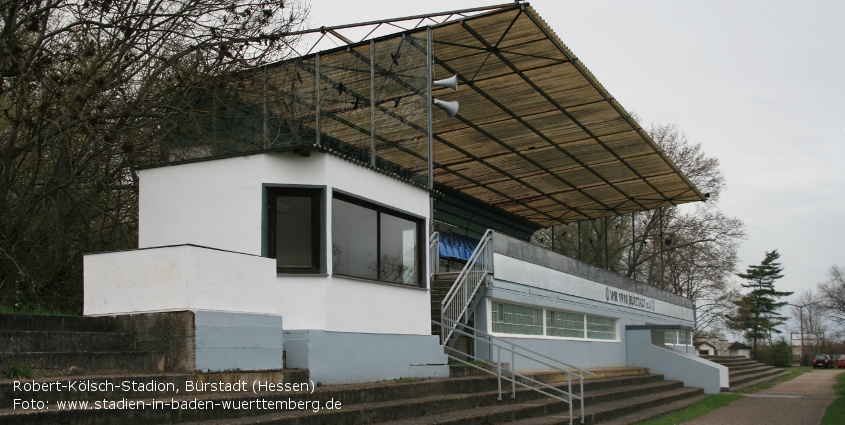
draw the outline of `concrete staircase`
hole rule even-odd
[[[12,366],[24,366],[31,369],[33,376],[39,377],[95,374],[115,372],[128,373],[161,372],[165,369],[166,357],[162,352],[138,350],[134,334],[118,331],[115,319],[103,317],[50,316],[0,314],[0,369],[4,378]]]
[[[528,389],[518,388],[512,400],[508,382],[503,382],[503,393],[500,401],[497,378],[474,369],[456,367],[450,379],[412,379],[360,384],[314,387],[306,371],[290,369],[272,371],[205,373],[168,373],[166,365],[175,354],[141,350],[150,336],[141,336],[114,318],[0,315],[0,364],[4,375],[12,363],[31,365],[35,379],[0,379],[0,424],[100,424],[233,423],[302,424],[345,423],[463,424],[516,422],[523,424],[568,424],[568,405]],[[612,420],[616,423],[629,423],[680,408],[697,401],[703,396],[701,389],[685,388],[679,381],[667,381],[643,368],[594,369],[598,376],[585,381],[586,424]],[[304,384],[305,391],[275,391],[265,388],[253,393],[252,382]],[[565,373],[525,372],[527,376],[566,389]],[[188,389],[186,382],[218,384],[218,388]],[[224,388],[225,384],[244,382],[248,388]],[[173,327],[154,326],[156,332],[173,333]],[[574,416],[578,422],[580,403],[576,402]],[[268,408],[268,403],[279,403],[273,409]]]
[[[757,361],[740,356],[703,356],[701,357],[728,367],[729,369],[729,387],[731,391],[737,390],[764,382],[773,380],[789,373],[781,369],[765,365]]]
[[[442,273],[435,275],[431,282],[430,294],[431,306],[431,320],[441,322],[441,304],[451,287],[454,283],[459,274],[457,271],[453,273]],[[432,335],[440,335],[441,331],[440,327],[432,323]]]
[[[14,389],[14,383],[7,380],[0,382],[0,424],[52,424],[57,423],[114,424],[154,424],[177,423],[214,424],[315,424],[340,423],[449,424],[505,423],[514,421],[518,424],[568,424],[567,405],[527,389],[518,389],[514,399],[510,399],[510,387],[503,384],[503,399],[499,402],[496,378],[488,375],[438,379],[408,379],[362,384],[327,386],[293,392],[212,391],[185,393],[184,381],[231,382],[261,380],[276,382],[309,382],[306,371],[285,370],[247,374],[237,372],[209,375],[162,374],[36,379],[35,383],[86,381],[96,386],[108,381],[115,383],[127,381],[154,385],[149,391],[129,390],[74,392],[53,390],[23,393]],[[675,410],[702,398],[701,389],[686,388],[678,381],[668,381],[639,368],[595,369],[599,377],[585,381],[586,424],[608,421],[627,423],[625,418],[640,418],[648,412]],[[49,409],[35,410],[10,409],[15,398],[49,401]],[[561,375],[538,372],[528,375],[564,388]],[[301,403],[298,409],[261,409],[267,402]],[[98,402],[103,406],[121,402],[123,406],[143,401],[144,408],[91,408]],[[57,400],[88,401],[88,407],[58,408]],[[204,408],[171,408],[174,403],[205,404]],[[239,404],[240,409],[224,408],[224,404]],[[579,412],[575,409],[575,423],[579,421]]]

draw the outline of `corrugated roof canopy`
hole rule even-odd
[[[461,20],[441,21],[432,26],[433,75],[438,79],[458,74],[460,90],[435,89],[434,98],[460,101],[459,115],[451,119],[439,110],[433,113],[433,180],[444,195],[443,205],[474,205],[453,211],[471,222],[480,208],[489,208],[501,223],[517,223],[522,236],[538,227],[704,200],[703,196],[526,3],[475,9],[492,11],[471,16],[458,11],[435,15]],[[417,26],[430,17],[411,17],[419,24],[403,32],[354,43],[342,47],[243,72],[242,80],[228,87],[211,86],[188,99],[200,117],[179,124],[169,157],[177,160],[258,151],[311,148],[326,150],[421,185],[429,184],[429,117],[427,52],[428,29]],[[317,30],[337,37],[336,29],[366,24],[353,24]]]
[[[448,89],[435,90],[435,98],[460,101],[460,112],[454,119],[435,113],[435,181],[459,192],[544,226],[697,201],[706,199],[666,156],[621,106],[616,102],[528,5],[517,5],[512,8],[441,25],[433,29],[435,76],[440,79],[457,73],[461,86],[457,94]]]

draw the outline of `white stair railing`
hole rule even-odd
[[[585,423],[584,382],[586,375],[596,376],[593,372],[569,364],[515,343],[509,340],[497,337],[480,330],[461,323],[444,321],[440,323],[432,321],[435,325],[440,325],[442,329],[449,329],[478,343],[486,345],[491,349],[491,357],[494,350],[496,356],[491,359],[484,359],[453,347],[445,346],[447,357],[453,360],[496,376],[498,383],[498,399],[502,401],[502,381],[511,382],[511,398],[516,398],[516,387],[521,386],[560,401],[567,403],[569,414],[569,424],[573,424],[573,399],[580,401],[580,423]],[[533,363],[542,365],[554,371],[564,373],[567,378],[567,386],[565,390],[516,372],[516,359],[528,360]],[[573,388],[573,378],[577,379],[579,386],[576,392]],[[506,367],[503,361],[510,353],[510,362]],[[488,367],[481,367],[472,362],[483,364]]]
[[[439,272],[439,246],[440,242],[439,237],[439,232],[432,232],[429,241],[429,282],[433,281],[433,276]]]
[[[441,304],[441,318],[444,323],[460,322],[462,320],[468,320],[466,314],[478,289],[493,270],[492,230],[487,230],[447,294]],[[446,346],[455,330],[453,326],[447,326],[441,330],[441,343]]]

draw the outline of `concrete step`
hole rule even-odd
[[[765,366],[765,364],[758,362],[750,362],[746,363],[741,363],[726,365],[721,365],[726,366],[731,370],[739,371],[743,370],[752,369],[762,366]]]
[[[775,369],[774,367],[759,364],[755,366],[738,370],[733,369],[729,369],[729,375],[732,377],[740,377],[748,375],[752,375],[757,374],[761,372],[768,371]]]
[[[748,366],[761,364],[760,362],[752,360],[747,360],[743,361],[731,362],[722,363],[718,363],[727,367],[732,368],[737,368],[748,367]]]
[[[737,383],[730,383],[730,390],[733,391],[739,390],[755,385],[762,383],[771,381],[781,377],[789,374],[789,372],[784,370],[778,369],[778,372],[759,376],[752,379],[746,379],[741,382]]]
[[[233,383],[241,381],[253,382],[257,380],[267,382],[298,383],[309,382],[309,371],[302,369],[286,369],[278,371],[201,373],[190,374],[180,373],[117,375],[99,375],[77,376],[70,378],[43,378],[16,380],[8,379],[0,380],[0,409],[12,406],[14,399],[32,399],[58,401],[71,400],[101,400],[106,396],[112,399],[133,399],[171,397],[182,395],[189,389],[198,394],[225,393],[210,386],[202,386],[201,383]],[[185,388],[188,381],[192,382],[192,388]]]
[[[0,314],[0,329],[11,331],[40,331],[63,332],[110,332],[116,329],[115,318],[109,317],[60,316],[36,315],[6,314]]]
[[[133,335],[122,333],[63,331],[32,331],[0,330],[0,341],[4,341],[5,348],[1,349],[7,353],[46,352],[102,351],[125,351],[134,349]]]
[[[510,404],[504,403],[497,405],[451,412],[420,418],[414,418],[390,423],[403,425],[444,424],[510,423],[515,424],[568,424],[569,413],[567,404],[550,398],[539,398]],[[673,382],[672,387],[642,386],[629,388],[625,391],[613,391],[609,390],[592,392],[585,395],[585,423],[594,423],[608,417],[640,409],[655,403],[660,403],[701,393],[700,389],[684,388]],[[580,403],[574,400],[573,418],[576,423],[580,423]]]
[[[528,389],[518,389],[516,399],[510,399],[509,385],[504,385],[503,400],[499,402],[496,377],[470,377],[466,378],[427,379],[416,382],[400,382],[394,381],[363,384],[320,387],[313,392],[279,393],[227,393],[176,395],[161,393],[168,405],[163,406],[163,400],[148,396],[138,399],[120,394],[100,394],[97,400],[142,400],[145,404],[143,409],[117,410],[90,409],[26,411],[4,409],[0,411],[0,424],[19,423],[39,424],[62,423],[110,424],[115,423],[181,423],[195,421],[211,423],[364,423],[394,421],[448,414],[452,412],[469,411],[490,407],[483,420],[494,422],[517,419],[559,411],[567,406]],[[622,399],[657,393],[672,393],[681,388],[680,382],[656,380],[654,375],[593,379],[584,382],[587,407],[603,403],[619,403]],[[321,408],[330,402],[342,402],[342,409],[316,412],[309,409],[293,411],[269,412],[255,405],[245,410],[222,410],[222,403],[248,403],[256,400],[279,402],[316,402]],[[217,404],[213,410],[191,409],[172,410],[169,405],[172,399],[187,402],[198,400]],[[567,388],[565,383],[556,386]]]
[[[72,375],[88,375],[108,373],[147,373],[164,371],[166,366],[166,357],[164,353],[157,352],[105,351],[95,352],[38,352],[8,353],[0,352],[0,370],[6,370],[13,364],[29,366],[34,377],[60,377]]]
[[[607,368],[587,369],[595,375],[586,375],[585,382],[593,382],[591,388],[599,388],[650,382],[659,381],[663,379],[662,375],[651,374],[649,368],[631,367],[621,367],[617,368]],[[548,384],[567,382],[567,373],[558,371],[519,371],[519,373],[541,382]],[[573,377],[571,382],[575,383],[579,381],[578,377]],[[615,380],[610,378],[620,378],[620,380]]]
[[[672,391],[644,395],[621,400],[594,405],[586,407],[585,424],[591,424],[600,423],[610,425],[625,425],[634,424],[685,408],[700,401],[705,397],[700,389],[683,387]],[[509,425],[546,425],[569,424],[568,412],[515,421]],[[573,414],[574,424],[580,424],[580,411],[576,410]]]
[[[788,373],[780,369],[765,365],[755,360],[748,359],[744,357],[705,356],[704,358],[729,367],[729,386],[732,391],[775,379]]]
[[[771,368],[755,373],[735,377],[730,375],[729,385],[731,390],[743,388],[750,382],[755,381],[756,383],[763,382],[774,379],[787,373],[781,369]]]
[[[510,393],[504,393],[501,402],[496,391],[474,394],[455,394],[406,400],[404,403],[389,402],[381,403],[369,403],[363,406],[352,406],[364,419],[353,417],[345,417],[340,413],[331,413],[321,412],[321,417],[315,418],[307,412],[281,413],[226,421],[227,424],[288,424],[311,423],[380,423],[385,422],[399,424],[459,424],[500,423],[566,411],[567,404],[527,389],[519,389],[516,398],[510,398]],[[647,385],[607,388],[586,393],[584,402],[589,406],[595,406],[601,403],[616,404],[619,400],[639,394],[669,393],[680,388],[680,382],[664,381]],[[218,423],[213,421],[205,421],[197,424],[207,424]]]
[[[702,358],[721,364],[725,365],[741,363],[756,362],[755,360],[751,359],[741,356],[730,357],[720,356],[701,356]]]
[[[316,388],[313,392],[235,393],[217,393],[201,395],[180,395],[176,397],[167,397],[163,400],[150,397],[130,400],[144,403],[141,409],[122,410],[82,409],[27,411],[0,409],[0,424],[34,424],[83,423],[91,425],[122,423],[127,424],[156,424],[225,419],[227,422],[246,415],[253,419],[258,415],[269,413],[254,404],[248,409],[223,409],[223,403],[247,404],[251,401],[307,403],[308,408],[290,413],[303,413],[304,418],[319,418],[324,416],[311,410],[311,402],[323,408],[328,402],[341,401],[342,409],[338,411],[329,411],[331,415],[339,414],[360,417],[358,405],[366,409],[372,406],[383,406],[383,409],[368,409],[371,414],[390,415],[397,413],[389,411],[403,405],[406,400],[417,398],[430,399],[446,394],[464,394],[469,403],[475,402],[471,397],[479,393],[486,394],[496,390],[496,378],[472,377],[455,379],[428,379],[415,382],[390,381],[373,383],[329,386]],[[179,403],[200,400],[207,408],[172,409],[170,403],[174,400]],[[104,394],[103,398],[110,400],[123,400],[118,396]],[[460,404],[459,400],[451,402]]]

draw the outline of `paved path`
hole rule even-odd
[[[836,375],[843,372],[832,368],[831,370],[814,370],[789,381],[780,383],[768,389],[735,401],[724,407],[684,423],[686,425],[749,425],[764,424],[819,425],[827,408],[837,396],[833,388]]]

